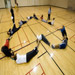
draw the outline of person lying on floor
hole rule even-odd
[[[26,21],[22,21],[22,19],[19,23],[20,26],[28,22]]]
[[[68,39],[67,37],[64,37],[62,43],[60,44],[54,45],[53,43],[52,48],[55,49],[65,49],[67,45]]]
[[[47,21],[43,19],[43,15],[42,14],[40,18],[41,20],[42,21],[46,23],[47,23]]]
[[[47,22],[48,24],[53,25],[54,25],[55,19],[54,17],[52,21],[53,22]]]
[[[27,20],[29,20],[33,18],[34,17],[31,16],[27,17]]]
[[[11,36],[20,29],[22,25],[19,25],[18,29],[17,27],[16,29],[15,23],[12,29],[10,28],[8,32],[6,33]]]
[[[34,14],[33,13],[33,18],[37,20],[38,20],[37,16]]]
[[[36,46],[34,49],[23,55],[17,54],[13,54],[10,58],[14,60],[14,62],[15,60],[17,64],[28,63],[36,54],[37,56],[38,50]]]
[[[43,19],[43,14],[40,18],[42,19],[40,20],[51,25],[54,25],[55,18],[53,18],[52,22],[49,22]]]
[[[4,46],[2,46],[1,50],[4,54],[5,56],[10,57],[11,57],[12,54],[13,56],[13,52],[9,47],[9,42],[11,38],[10,36],[7,40],[6,38],[6,44],[5,42]]]
[[[66,30],[64,24],[60,29],[56,29],[61,31],[63,37],[67,37],[67,35]]]

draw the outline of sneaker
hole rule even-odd
[[[36,50],[37,53],[40,51]]]
[[[54,45],[50,46],[54,49],[55,48]]]
[[[22,21],[20,21],[19,24],[20,28],[23,24]]]
[[[35,47],[34,50],[37,50],[37,47]]]
[[[42,40],[42,35],[38,35],[40,36],[37,35],[37,38],[38,40]]]
[[[34,49],[36,52],[37,54],[39,52],[37,48],[37,45]]]

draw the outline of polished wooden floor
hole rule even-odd
[[[28,23],[23,25],[21,29],[13,35],[12,39],[10,41],[10,48],[12,48],[15,52],[20,54],[24,54],[30,51],[37,45],[35,41],[36,39],[36,35],[44,34],[48,40],[49,40],[51,44],[56,44],[61,43],[62,37],[61,33],[60,31],[56,31],[56,29],[62,27],[60,26],[65,25],[67,33],[69,39],[68,41],[68,45],[65,49],[59,50],[61,49],[53,49],[45,44],[46,43],[42,42],[41,43],[39,47],[39,53],[28,63],[18,65],[15,61],[9,58],[5,57],[1,51],[1,47],[5,44],[5,42],[8,37],[7,32],[10,29],[8,28],[12,28],[13,25],[11,19],[11,15],[8,9],[0,9],[0,75],[75,75],[75,12],[73,11],[68,10],[61,8],[56,7],[52,7],[51,19],[52,21],[52,18],[55,18],[55,22],[54,26],[51,26],[45,23],[40,20],[31,19]],[[49,7],[50,6],[40,6],[38,7],[23,7],[16,9],[14,7],[15,19],[17,28],[18,26],[18,22],[21,20],[26,20],[27,15],[28,16],[32,16],[34,12],[36,14],[39,19],[42,14],[43,14],[45,19],[47,20],[47,15]],[[2,58],[3,57],[5,58]]]

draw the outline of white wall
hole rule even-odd
[[[68,7],[68,0],[50,0],[50,5],[61,7],[66,8]]]
[[[5,8],[5,5],[4,0],[0,0],[0,8]]]

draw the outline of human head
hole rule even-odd
[[[61,26],[64,27],[64,25]]]
[[[8,30],[7,34],[10,35],[10,32]]]
[[[43,13],[42,16],[43,18]]]
[[[52,19],[55,20],[55,18]]]
[[[35,16],[35,13],[32,15]]]
[[[51,5],[50,8],[51,10]]]

